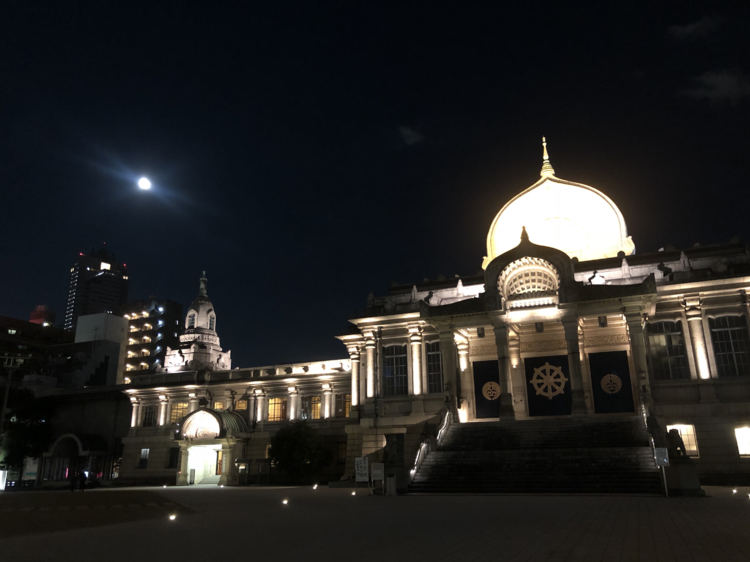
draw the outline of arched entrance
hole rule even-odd
[[[95,435],[86,435],[64,434],[59,437],[44,456],[42,472],[42,481],[59,481],[68,479],[70,475],[82,471],[86,473],[89,478],[99,480],[108,478],[109,456],[106,442],[102,437]]]
[[[236,441],[233,435],[246,432],[246,424],[242,417],[235,413],[204,408],[194,411],[184,418],[182,425],[182,441],[181,445],[182,461],[177,485],[212,485],[227,484],[230,470],[234,468],[231,451]]]

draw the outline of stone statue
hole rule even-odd
[[[670,429],[667,433],[667,446],[669,458],[674,459],[683,458],[687,457],[685,446],[682,437],[677,429]]]

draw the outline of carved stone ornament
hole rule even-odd
[[[601,386],[604,391],[609,394],[615,394],[619,392],[622,388],[622,380],[616,375],[612,374],[608,374],[603,377],[601,381]]]
[[[547,362],[541,367],[534,369],[534,374],[530,381],[535,390],[537,395],[544,396],[551,400],[555,396],[564,393],[564,386],[568,379],[564,375],[561,367],[551,365]]]
[[[614,345],[629,344],[628,336],[625,334],[617,334],[619,335],[600,336],[586,337],[584,345],[587,347],[592,347],[610,345]]]
[[[544,340],[540,341],[522,341],[520,347],[520,352],[533,352],[544,351],[563,350],[567,349],[567,344],[566,340]]]
[[[470,346],[470,355],[497,355],[497,346]]]
[[[488,400],[495,400],[499,398],[501,393],[501,389],[498,383],[492,381],[485,383],[482,389],[482,393],[484,397]]]

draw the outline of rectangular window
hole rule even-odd
[[[268,406],[268,422],[283,421],[287,419],[287,398],[270,398]]]
[[[143,448],[145,449],[141,449],[141,452],[138,467],[140,469],[145,469],[147,468],[149,453],[149,449],[147,448]]]
[[[169,451],[168,464],[166,468],[178,468],[179,464],[180,447],[171,447]]]
[[[156,426],[156,422],[157,406],[155,405],[144,405],[142,425],[144,427],[151,427]],[[147,449],[144,450],[148,451]]]
[[[716,362],[717,369],[719,377],[750,375],[750,358],[748,354],[750,347],[750,341],[748,337],[748,330],[744,316],[724,316],[709,319],[709,323]]]
[[[742,428],[736,428],[735,431],[738,448],[740,456],[746,457],[750,457],[750,427],[746,427]]]
[[[335,417],[341,418],[344,417],[349,417],[351,406],[351,394],[337,394],[335,400]]]
[[[383,348],[383,390],[385,396],[396,396],[407,395],[408,391],[408,375],[406,345],[392,345]]]
[[[174,404],[173,402],[170,417],[170,424],[178,423],[181,419],[187,415],[188,403],[184,402],[179,402]]]
[[[649,364],[655,380],[669,380],[690,379],[690,374],[681,322],[655,322],[647,325],[647,348]]]
[[[442,357],[440,341],[426,343],[427,363],[428,393],[434,394],[443,392],[443,376]]]
[[[301,404],[301,419],[306,420],[317,420],[321,418],[321,396],[308,396],[306,397],[302,397]]]
[[[666,427],[668,432],[672,429],[678,430],[685,446],[685,451],[688,457],[698,457],[699,455],[695,430],[694,425],[686,425],[667,425]]]
[[[223,410],[224,408],[224,403],[221,401],[215,401],[213,407],[214,410]]]
[[[239,410],[237,411],[243,410],[243,411],[248,409],[248,401],[246,400],[238,400],[235,406],[235,410]]]

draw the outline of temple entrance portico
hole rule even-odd
[[[187,476],[189,484],[218,484],[223,471],[223,457],[221,444],[209,444],[207,445],[193,445],[187,448],[187,466],[188,472]]]

